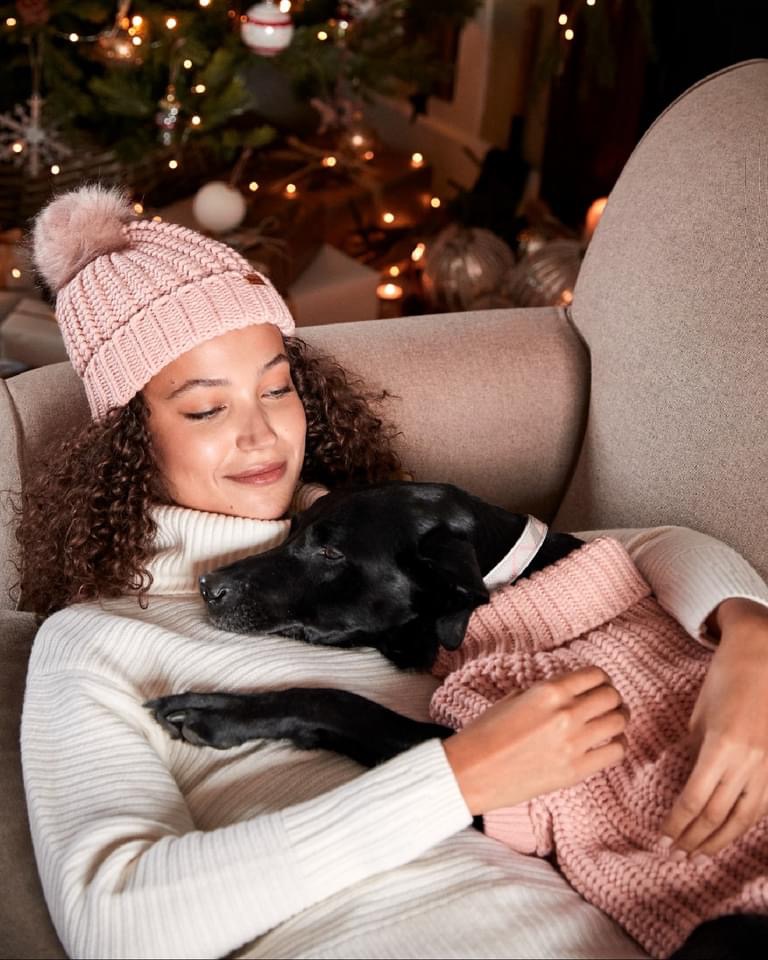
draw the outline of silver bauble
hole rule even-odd
[[[423,278],[425,292],[434,305],[452,310],[469,309],[479,298],[500,288],[503,280],[514,265],[514,257],[508,245],[495,234],[485,228],[467,228],[453,224],[443,230],[427,248]]]
[[[580,242],[575,240],[559,239],[548,243],[531,253],[518,263],[508,274],[503,285],[503,293],[514,307],[534,307],[552,305],[565,305],[571,302],[583,255],[583,248]]]

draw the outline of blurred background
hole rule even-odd
[[[657,116],[691,84],[732,63],[768,55],[767,0],[300,0],[253,3],[199,0],[158,3],[136,0],[18,0],[0,4],[0,349],[6,373],[64,357],[46,295],[35,278],[24,247],[30,219],[53,194],[87,181],[121,185],[128,191],[137,216],[161,218],[196,228],[230,244],[271,277],[288,301],[299,325],[455,310],[569,303],[582,259],[607,197],[634,147]]]

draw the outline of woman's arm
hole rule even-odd
[[[216,829],[199,829],[165,759],[173,744],[145,711],[136,693],[100,676],[76,672],[35,673],[33,666],[28,680],[22,724],[22,757],[29,815],[39,872],[55,926],[68,954],[80,957],[218,957],[228,953],[313,904],[375,874],[411,861],[440,841],[469,825],[472,820],[439,741],[431,740],[313,800]],[[264,791],[269,796],[269,771],[265,771]]]
[[[692,748],[696,755],[695,768],[661,828],[674,846],[688,854],[715,854],[744,833],[762,816],[768,815],[768,601],[768,586],[738,552],[706,534],[674,526],[640,530],[614,530],[601,532],[622,541],[661,604],[692,636],[715,651],[689,722]],[[598,533],[579,534],[589,540]]]
[[[748,830],[759,819],[768,815],[768,634],[768,608],[754,601],[738,598],[722,601],[711,618],[712,631],[719,641],[689,723],[692,743],[698,754],[696,764],[687,783],[662,827],[677,848],[690,855],[717,853]]]

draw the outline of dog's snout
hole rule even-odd
[[[209,573],[199,577],[199,588],[202,595],[206,602],[211,606],[220,605],[225,599],[230,592],[230,588],[227,584],[224,576],[213,573]]]

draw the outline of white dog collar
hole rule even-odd
[[[518,540],[509,551],[483,579],[485,584],[489,591],[510,583],[522,574],[538,553],[546,537],[548,530],[548,526],[536,518],[529,515],[527,524]]]

